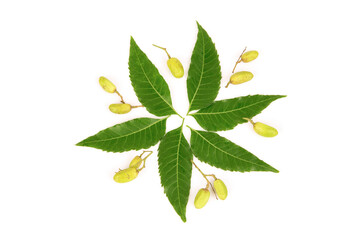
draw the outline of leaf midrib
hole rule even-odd
[[[183,123],[179,132],[179,137],[177,153],[176,166],[177,185],[178,198],[179,206],[181,213],[184,214],[181,204],[180,198],[179,181],[179,169],[178,171],[179,163],[179,156],[181,141],[182,137],[182,133]],[[184,121],[183,122],[184,124]]]
[[[196,95],[199,89],[201,84],[204,71],[205,53],[205,42],[203,32],[201,29],[202,40],[203,50],[203,54],[202,54],[203,56],[202,67],[199,83],[195,92],[191,101],[189,105],[189,109],[188,112],[192,111],[191,110],[192,105]]]
[[[226,154],[230,156],[245,162],[256,165],[260,167],[263,167],[264,169],[264,166],[258,164],[250,161],[248,161],[242,158],[240,158],[229,153],[225,151],[220,148],[219,148],[213,144],[205,138],[197,131],[193,129],[191,129],[192,131],[196,133],[207,142],[216,149],[217,149]],[[270,168],[265,166],[265,168],[273,170]]]
[[[219,114],[230,113],[236,111],[240,111],[242,110],[250,107],[264,102],[265,102],[270,100],[263,100],[246,106],[244,107],[239,108],[226,111],[218,112],[197,112],[193,114],[191,114],[192,116],[197,115],[214,115]]]
[[[121,138],[138,133],[138,132],[143,131],[151,127],[159,122],[163,121],[164,120],[168,118],[162,118],[164,119],[159,119],[159,120],[146,127],[141,129],[134,132],[128,133],[130,134],[123,135],[116,137],[104,139],[89,141],[85,142],[88,143],[101,142],[108,141]]]
[[[138,53],[138,51],[135,47],[136,52],[135,53],[142,71],[144,74],[148,82],[160,98],[174,111],[175,114],[176,112],[170,103],[163,98],[162,96],[156,89],[151,82],[146,73],[144,69],[142,64],[141,63]]]

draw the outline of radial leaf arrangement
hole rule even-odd
[[[193,50],[187,78],[187,90],[189,103],[188,116],[194,117],[199,124],[205,131],[197,130],[187,126],[191,131],[190,144],[183,134],[184,124],[184,118],[180,116],[173,107],[170,91],[167,83],[154,65],[140,48],[132,37],[130,41],[129,67],[131,83],[138,99],[142,105],[137,107],[145,107],[148,112],[160,118],[137,118],[105,129],[81,141],[77,145],[95,148],[110,152],[120,152],[147,149],[160,142],[157,153],[160,179],[168,200],[182,220],[186,222],[186,210],[190,192],[192,170],[194,165],[206,179],[206,187],[199,190],[194,203],[196,208],[203,208],[208,200],[210,187],[214,194],[223,200],[227,197],[227,190],[225,184],[213,174],[204,174],[194,162],[194,156],[202,162],[224,170],[242,172],[259,171],[278,172],[278,170],[261,160],[253,154],[214,132],[234,129],[239,124],[249,122],[253,124],[255,130],[265,136],[276,135],[266,134],[266,129],[256,129],[264,125],[254,123],[251,119],[260,113],[274,101],[285,96],[281,95],[251,95],[215,101],[220,88],[221,72],[218,54],[214,44],[206,31],[197,22],[198,30],[197,39]],[[128,182],[136,178],[141,170],[145,167],[145,161],[153,152],[144,150],[141,155],[134,158],[128,168],[117,173],[115,181],[120,182]],[[170,115],[178,115],[183,119],[182,124],[177,128],[166,133],[166,121]],[[121,98],[121,102],[124,103],[123,98],[112,83],[101,76],[100,83],[106,91],[112,93],[116,92]],[[208,178],[213,178],[217,184],[212,184]],[[145,153],[149,154],[145,157],[141,156]]]

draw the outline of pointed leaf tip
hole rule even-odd
[[[193,110],[201,109],[210,105],[215,99],[217,95],[220,88],[221,72],[220,64],[218,54],[214,44],[211,39],[207,32],[206,32],[197,21],[198,29],[197,40],[194,47],[188,72],[187,84],[187,88],[189,104],[189,108],[188,113]]]
[[[135,43],[136,45],[136,43],[133,37],[131,35],[130,37],[130,42],[131,44]]]
[[[196,21],[198,28],[199,28],[203,29],[199,22],[197,21]]]

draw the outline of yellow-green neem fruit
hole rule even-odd
[[[129,167],[138,168],[140,167],[141,163],[143,160],[140,156],[136,156],[136,158],[135,156],[131,162],[130,161]]]
[[[245,52],[241,57],[241,61],[245,63],[255,60],[258,56],[260,54],[256,51],[247,51],[249,52]]]
[[[99,79],[99,83],[101,86],[106,92],[113,93],[116,91],[116,87],[111,81],[104,77],[100,77]]]
[[[129,182],[133,180],[138,176],[138,172],[136,168],[131,167],[124,170],[121,170],[114,175],[114,181],[118,183],[124,183]]]
[[[109,106],[109,110],[114,113],[119,114],[125,114],[131,111],[131,107],[132,108],[130,104],[112,104]]]
[[[234,73],[230,78],[230,82],[233,84],[240,84],[249,81],[253,78],[254,75],[250,72],[246,71],[242,71],[240,72]]]
[[[224,200],[227,198],[228,193],[227,188],[223,181],[219,179],[218,179],[214,181],[214,186],[216,193],[219,198],[219,199]]]
[[[265,124],[258,122],[257,122],[253,124],[253,129],[254,127],[255,132],[262,136],[267,137],[275,137],[278,133],[278,131],[274,128]]]
[[[195,198],[194,202],[195,208],[200,209],[204,207],[208,201],[210,197],[210,193],[208,189],[204,188],[203,188],[199,190]]]
[[[183,77],[184,73],[184,69],[183,66],[180,61],[176,58],[170,58],[169,60],[168,58],[167,64],[171,72],[174,77],[179,78]]]

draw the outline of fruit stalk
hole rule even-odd
[[[170,60],[171,57],[167,51],[166,48],[158,46],[159,45],[152,44],[152,45],[165,51],[167,55],[169,58]]]
[[[120,99],[121,97],[121,102],[125,104],[125,102],[122,95],[116,90],[115,91],[115,92],[118,96],[119,94]]]
[[[234,67],[232,73],[234,73],[235,69],[237,65],[237,64],[241,62],[241,58],[245,51],[246,51],[247,47],[245,47],[243,51],[236,62]]]
[[[143,160],[143,166],[139,169],[138,170],[139,172],[143,169],[145,168],[145,162],[148,157],[154,152],[152,151],[143,151],[143,152],[140,156],[141,158],[143,154],[147,152],[148,153],[149,153]]]
[[[248,121],[253,125],[255,124],[252,119],[246,118],[242,118]]]
[[[192,163],[202,175],[206,180],[207,182],[207,188],[210,185],[213,192],[214,192],[216,199],[218,199],[216,193],[216,192],[213,186],[209,180],[208,180],[206,176],[212,176],[216,179],[215,175],[211,174],[206,175],[206,174],[203,173],[200,169],[193,161],[192,159],[191,161]]]

